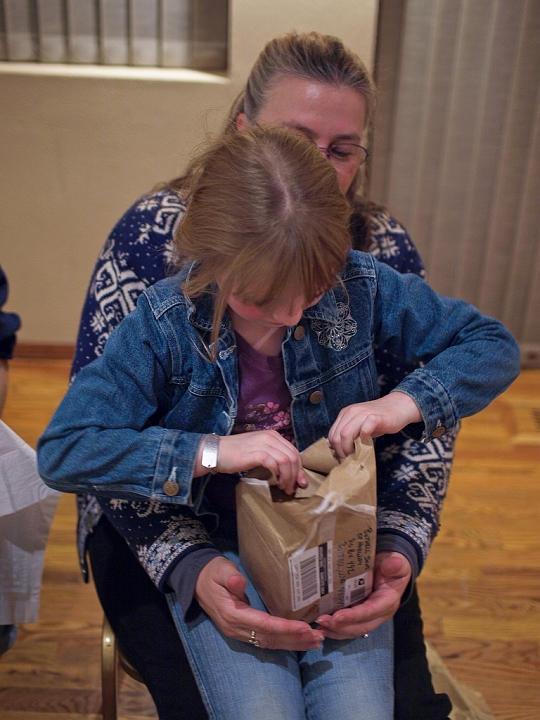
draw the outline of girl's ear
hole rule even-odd
[[[240,131],[247,130],[250,126],[250,124],[248,119],[245,113],[242,112],[237,116],[236,121],[236,127],[238,131]]]

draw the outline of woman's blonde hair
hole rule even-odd
[[[366,110],[365,121],[366,132],[369,132],[376,104],[376,88],[373,80],[362,60],[336,37],[315,32],[306,33],[289,33],[270,40],[260,53],[252,68],[245,86],[235,101],[229,113],[225,128],[226,133],[235,132],[239,113],[244,113],[251,124],[256,123],[259,112],[266,105],[269,95],[276,84],[282,77],[297,77],[329,84],[334,86],[351,88],[364,97]],[[357,190],[360,176],[358,172],[347,195],[352,198]]]
[[[362,60],[336,37],[312,31],[307,33],[289,33],[270,40],[260,53],[252,68],[245,86],[235,101],[230,111],[226,131],[235,129],[238,115],[243,112],[251,123],[256,122],[258,114],[266,103],[269,94],[281,77],[299,77],[339,86],[351,87],[366,98],[366,123],[371,120],[375,108],[376,98],[376,90],[374,82]]]
[[[187,209],[175,235],[175,250],[183,263],[196,262],[182,290],[191,299],[209,292],[215,294],[213,326],[210,342],[212,360],[216,357],[221,321],[231,294],[245,303],[268,309],[287,295],[303,296],[308,303],[334,285],[351,247],[349,228],[350,206],[339,187],[335,171],[311,141],[282,129],[254,127],[248,130],[222,136],[193,166],[187,186]]]

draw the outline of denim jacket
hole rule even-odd
[[[161,281],[143,292],[136,309],[113,332],[101,357],[80,371],[37,446],[39,472],[50,487],[67,492],[93,492],[107,497],[155,500],[199,508],[204,483],[192,478],[200,440],[206,433],[230,434],[236,416],[238,381],[235,335],[227,314],[220,329],[217,362],[211,363],[204,355],[212,327],[212,294],[192,300],[185,297],[180,286],[188,267],[178,275]],[[307,308],[298,326],[287,329],[282,347],[286,380],[292,396],[291,413],[296,440],[300,451],[327,433],[342,407],[379,397],[373,347],[384,343],[401,358],[424,363],[396,387],[413,398],[421,411],[424,425],[409,429],[427,441],[455,427],[460,418],[479,411],[508,386],[519,373],[519,351],[514,339],[499,321],[487,317],[463,301],[439,296],[418,276],[400,274],[363,253],[352,251],[340,277],[340,282],[313,307]]]

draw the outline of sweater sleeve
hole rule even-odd
[[[375,445],[377,458],[378,486],[378,551],[392,549],[406,555],[411,563],[414,577],[420,572],[439,529],[439,520],[443,502],[446,495],[457,433],[456,429],[429,443],[422,443],[409,439],[402,433],[378,438]],[[410,273],[425,277],[425,269],[419,253],[406,229],[396,220],[386,213],[380,212],[373,215],[371,225],[371,241],[370,252],[379,260],[401,273]],[[381,395],[386,395],[400,383],[403,379],[419,365],[406,363],[383,345],[376,349],[375,355]]]
[[[130,501],[98,497],[100,506],[111,523],[124,539],[158,589],[166,592],[169,575],[176,565],[192,554],[203,550],[212,557],[220,554],[212,544],[209,533],[202,521],[194,516],[190,509],[153,501]],[[191,593],[192,599],[194,584],[181,596],[185,598]]]

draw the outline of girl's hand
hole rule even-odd
[[[351,405],[342,409],[327,435],[330,445],[335,451],[339,459],[343,459],[354,452],[354,442],[357,437],[364,439],[370,437],[378,437],[385,434],[398,432],[408,424],[422,421],[422,416],[414,400],[403,392],[395,391],[382,398],[367,402]]]
[[[262,466],[272,471],[278,479],[279,488],[288,494],[292,494],[297,484],[302,487],[307,486],[307,480],[302,467],[300,454],[296,448],[276,431],[272,430],[265,430],[220,437],[216,472],[231,474],[249,470],[256,467]],[[195,477],[208,471],[201,465],[202,447],[203,443],[201,444],[195,473]]]
[[[401,553],[385,551],[377,554],[375,562],[373,591],[369,597],[362,603],[353,607],[339,610],[333,615],[323,615],[317,619],[321,630],[326,637],[339,640],[349,639],[359,637],[376,629],[379,625],[393,617],[399,607],[401,599],[411,578],[411,567],[409,561]]]
[[[215,557],[200,571],[195,590],[195,597],[202,608],[226,636],[248,643],[253,633],[262,648],[302,651],[319,648],[323,639],[321,630],[311,628],[306,622],[288,620],[272,616],[267,613],[251,608],[244,594],[247,582],[234,563],[223,557]]]

